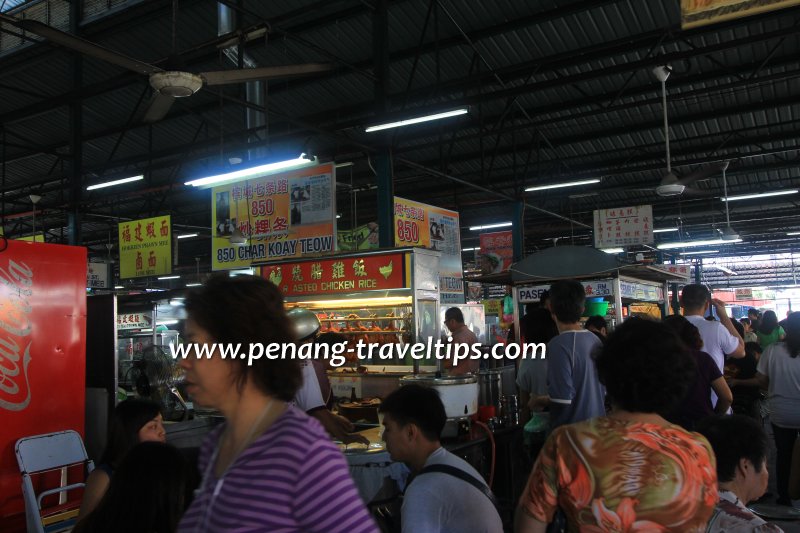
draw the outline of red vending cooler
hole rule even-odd
[[[14,451],[15,442],[21,437],[70,429],[84,433],[86,302],[87,253],[86,248],[0,239],[0,532],[25,531],[24,505],[21,490],[21,478]]]

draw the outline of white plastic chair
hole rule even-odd
[[[53,533],[72,529],[77,519],[80,502],[75,505],[56,508],[56,512],[42,517],[42,499],[48,496],[62,493],[86,486],[83,482],[65,485],[62,477],[62,485],[36,494],[31,476],[38,473],[60,469],[76,465],[86,465],[86,476],[94,470],[94,462],[89,460],[82,440],[78,433],[70,430],[60,432],[31,436],[20,439],[16,442],[15,451],[22,477],[22,488],[26,512],[27,532],[32,533]],[[60,498],[60,503],[66,501]]]

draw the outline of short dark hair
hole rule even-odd
[[[627,320],[615,330],[606,343],[596,361],[597,368],[601,382],[605,385],[612,403],[625,410],[632,412],[667,414],[683,400],[696,375],[696,365],[693,358],[675,332],[665,324],[647,319],[634,317]]]
[[[599,315],[595,315],[590,317],[586,320],[584,325],[585,329],[590,329],[588,328],[593,327],[599,330],[604,328],[607,329],[607,323],[604,317]]]
[[[670,315],[663,320],[664,324],[670,327],[678,336],[685,345],[691,349],[701,350],[703,346],[703,340],[698,328],[682,315]]]
[[[460,324],[464,324],[464,317],[462,311],[457,307],[452,307],[447,309],[445,313],[445,321],[452,319],[454,319]]]
[[[100,464],[107,464],[113,469],[117,468],[120,462],[130,449],[139,443],[139,430],[161,413],[161,406],[156,402],[144,399],[132,398],[119,403],[114,410],[110,422],[106,446],[100,459]]]
[[[739,319],[739,321],[740,323],[748,325],[751,325],[751,321],[750,319],[746,317],[743,317]]]
[[[681,302],[684,309],[690,311],[694,311],[704,307],[706,303],[710,300],[711,296],[710,292],[707,287],[701,284],[690,284],[683,287],[681,294]]]
[[[94,510],[80,520],[73,531],[77,533],[91,533],[112,530],[124,533],[142,532],[167,533],[176,530],[179,521],[190,501],[192,475],[186,460],[174,446],[158,442],[143,442],[132,448],[115,471],[107,491]]]
[[[415,384],[409,384],[400,387],[386,397],[379,407],[379,412],[389,414],[401,427],[411,423],[419,427],[424,437],[431,441],[438,441],[446,421],[445,409],[438,392],[434,389]]]
[[[294,343],[293,328],[287,316],[280,290],[272,283],[256,276],[240,276],[214,275],[202,287],[189,293],[185,302],[185,308],[188,315],[218,343],[242,344],[257,343],[267,346],[272,343]],[[275,359],[261,358],[253,360],[251,366],[246,359],[232,358],[227,361],[237,369],[237,387],[241,390],[249,375],[257,388],[266,394],[271,394],[284,401],[291,401],[303,381],[299,362],[293,359]]]
[[[539,308],[527,314],[520,319],[520,327],[521,333],[526,343],[533,343],[537,344],[542,343],[546,344],[554,337],[558,335],[558,329],[548,310]]]
[[[717,415],[706,418],[698,424],[697,431],[707,438],[716,456],[717,476],[719,482],[729,482],[734,480],[737,467],[741,459],[747,459],[751,461],[756,471],[760,472],[766,462],[769,446],[766,434],[760,424],[755,420],[747,416],[735,414],[733,415]]]
[[[779,327],[779,322],[777,316],[775,312],[771,310],[765,311],[758,327],[758,331],[763,334],[766,335],[772,334],[775,329]]]
[[[550,288],[550,309],[559,322],[570,324],[575,323],[579,321],[584,310],[585,298],[585,290],[583,286],[579,281],[573,280],[562,280],[552,284]]]
[[[759,309],[753,308],[752,307],[748,309],[747,314],[749,316],[754,316],[757,318],[759,317],[761,313],[757,310]]]
[[[752,355],[755,357],[756,353],[760,354],[763,353],[763,349],[761,345],[757,342],[750,341],[745,343],[744,346],[746,355]]]
[[[732,323],[737,332],[741,338],[744,338],[745,333],[743,324],[742,324],[738,321],[733,320]]]

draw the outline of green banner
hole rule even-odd
[[[378,227],[377,223],[372,222],[350,230],[337,231],[337,251],[360,251],[374,249],[378,249]]]

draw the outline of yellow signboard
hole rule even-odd
[[[687,29],[699,26],[717,23],[731,19],[753,15],[763,12],[784,8],[800,4],[800,0],[681,0],[681,12],[682,28]]]
[[[307,257],[334,253],[336,239],[335,228],[335,166],[329,163],[250,179],[212,188],[212,270],[238,269],[251,266],[251,262]],[[244,245],[232,243],[231,237],[235,229],[239,229],[248,242]]]
[[[373,222],[358,227],[351,230],[341,230],[337,232],[337,251],[357,251],[374,249],[378,249],[378,224]]]
[[[120,223],[119,224],[120,270],[120,279],[150,276],[168,275],[172,272],[172,252],[171,223],[170,216],[168,215]]]
[[[35,234],[37,235],[33,235],[22,237],[17,238],[16,240],[34,242],[45,242],[44,235],[45,234],[39,233]]]
[[[464,303],[463,272],[461,257],[459,216],[457,212],[397,197],[394,197],[394,229],[396,246],[420,246],[442,252],[440,259],[440,299],[443,304],[451,304]]]

